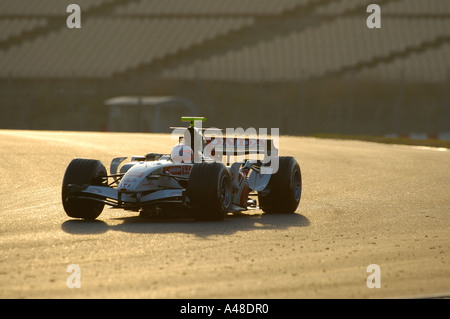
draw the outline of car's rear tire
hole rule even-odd
[[[231,201],[231,179],[230,174],[227,168],[223,163],[213,162],[209,163],[195,163],[190,174],[187,192],[190,203],[192,215],[195,219],[202,220],[222,220],[227,214]]]
[[[107,175],[106,169],[100,161],[87,159],[73,159],[67,168],[63,179],[62,188],[62,201],[65,212],[69,217],[76,218],[80,218],[90,220],[96,219],[101,213],[104,207],[103,203],[87,199],[81,199],[70,197],[69,184],[80,186],[86,185],[93,185],[100,186],[105,185],[105,178]]]
[[[271,178],[266,188],[262,191],[258,193],[259,206],[265,213],[278,214],[286,214],[295,213],[300,201],[302,188],[301,170],[295,158],[287,156],[280,156],[278,170]]]

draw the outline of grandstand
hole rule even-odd
[[[104,100],[119,95],[166,95],[186,97],[197,104],[200,114],[215,118],[216,125],[229,126],[280,127],[283,134],[306,134],[320,132],[374,134],[419,132],[432,133],[450,131],[450,2],[445,0],[179,0],[18,0],[0,1],[0,128],[96,130],[105,129],[107,117]],[[382,10],[382,29],[368,29],[366,25],[368,3],[378,3]],[[82,29],[66,28],[67,4],[76,3],[81,7]]]
[[[174,19],[160,18],[144,19],[99,17],[87,20],[81,30],[60,29],[47,35],[11,48],[0,53],[0,58],[4,64],[0,71],[0,76],[4,77],[8,75],[19,78],[66,78],[75,75],[82,78],[107,78],[143,64],[148,64],[157,59],[186,49],[192,46],[246,26],[252,23],[252,19],[248,18],[213,19],[209,18],[188,19],[184,18]],[[42,61],[39,65],[36,61]]]
[[[383,24],[383,29],[377,32],[360,26],[365,22],[356,17],[344,17],[322,24],[317,27],[291,33],[238,50],[228,52],[205,59],[196,64],[182,65],[173,70],[166,70],[162,75],[173,78],[186,78],[191,79],[196,76],[195,68],[204,79],[225,80],[254,81],[260,80],[263,71],[267,81],[293,80],[303,78],[318,78],[362,65],[378,58],[384,58],[405,50],[417,47],[426,42],[450,35],[450,19],[422,19],[415,21],[414,32],[410,32],[412,28],[410,23],[405,23],[403,18],[386,18]],[[386,78],[386,74],[380,70],[372,74]],[[439,76],[439,70],[433,70],[432,75]],[[322,38],[324,34],[329,35],[327,39]],[[247,72],[239,72],[242,67]],[[226,70],[225,74],[220,72]]]

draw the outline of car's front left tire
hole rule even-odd
[[[295,213],[300,201],[302,189],[302,177],[300,167],[295,158],[288,156],[281,156],[278,158],[279,162],[279,166],[277,172],[271,176],[271,178],[267,186],[263,191],[258,193],[259,206],[265,213],[276,214],[288,214]]]
[[[227,215],[231,202],[232,191],[231,188],[231,179],[230,174],[227,168],[223,163],[215,162],[207,162],[194,164],[190,174],[188,188],[188,196],[190,203],[192,215],[195,219],[202,220],[222,220]]]

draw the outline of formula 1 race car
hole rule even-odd
[[[150,153],[144,156],[133,156],[130,162],[120,166],[127,157],[117,157],[111,161],[109,176],[102,162],[97,160],[76,158],[71,161],[65,172],[62,185],[62,203],[65,211],[69,217],[92,220],[98,217],[106,204],[114,208],[139,212],[144,215],[154,216],[176,211],[199,220],[221,220],[229,213],[259,208],[268,213],[294,213],[299,205],[302,188],[302,179],[299,165],[293,157],[279,156],[272,139],[206,136],[205,129],[197,127],[206,119],[202,117],[182,117],[182,121],[191,122],[189,127],[171,128],[183,133],[170,154]],[[224,155],[231,156],[254,154],[260,154],[264,151],[264,159],[246,159],[225,165],[221,160]]]

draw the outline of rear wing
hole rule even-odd
[[[256,155],[263,156],[262,160],[266,162],[268,157],[278,156],[278,150],[274,144],[273,139],[248,138],[230,137],[205,137],[206,143],[205,149],[213,156],[227,156],[227,163],[231,162],[229,157],[233,156]]]
[[[252,128],[245,130],[241,128],[231,129],[226,128],[226,133],[229,137],[223,135],[222,129],[214,128],[202,128],[202,122],[206,121],[206,117],[182,117],[181,120],[185,122],[190,122],[190,127],[171,127],[173,137],[178,136],[179,143],[189,145],[194,151],[194,161],[200,160],[211,159],[222,161],[222,156],[227,156],[227,164],[230,163],[230,157],[234,156],[257,155],[257,158],[249,158],[249,160],[259,160],[266,164],[270,162],[273,158],[278,156],[278,140],[279,132],[277,128],[271,130],[271,138],[267,138],[267,129],[259,129],[259,135],[257,135],[256,129]],[[265,138],[251,137],[249,136],[261,136]],[[242,161],[239,157],[237,161]],[[189,139],[187,142],[185,138]]]

